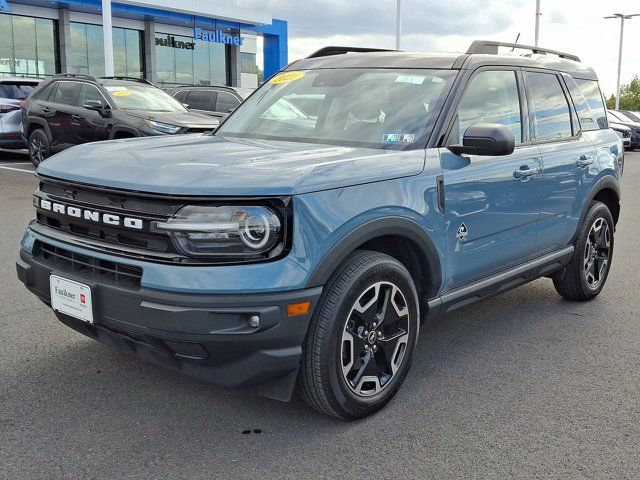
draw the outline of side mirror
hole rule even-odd
[[[105,117],[109,115],[109,111],[108,107],[103,106],[101,102],[97,100],[86,100],[83,106],[86,109],[98,112],[101,116]]]
[[[462,145],[453,145],[446,147],[452,152],[457,155],[467,154],[471,155],[492,156],[504,156],[513,153],[515,146],[515,139],[513,134],[508,128],[500,124],[480,123],[470,126],[465,132]]]
[[[182,106],[188,110],[190,109],[190,105],[186,103],[182,103]]]

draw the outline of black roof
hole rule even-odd
[[[395,51],[365,51],[368,49],[343,47],[327,47],[304,59],[292,62],[284,70],[299,70],[331,68],[373,68],[406,69],[444,69],[473,70],[482,66],[514,66],[545,69],[567,73],[576,78],[598,80],[594,70],[580,62],[577,56],[551,50],[523,45],[505,44],[499,42],[475,41],[466,53],[419,53]],[[497,54],[497,46],[508,46],[531,51],[524,55],[514,54]]]

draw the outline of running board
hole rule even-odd
[[[552,274],[566,266],[571,260],[574,250],[574,246],[568,246],[559,251],[543,256],[476,282],[459,287],[444,294],[428,301],[427,320],[433,320],[441,314],[447,313],[514,288],[541,277]]]

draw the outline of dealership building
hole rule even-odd
[[[264,77],[269,77],[287,63],[287,23],[264,12],[240,8],[224,0],[68,0],[61,1],[42,0],[0,0],[0,76],[14,76],[47,77],[57,73],[89,74],[95,76],[123,76],[145,78],[159,85],[208,85],[221,84],[251,88],[258,86],[257,52],[261,47],[264,60]]]

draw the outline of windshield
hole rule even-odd
[[[132,110],[141,110],[159,112],[177,112],[181,113],[189,111],[184,106],[168,94],[158,88],[149,85],[141,84],[124,84],[120,85],[104,85],[104,88],[108,91],[112,101],[115,104],[116,108]]]
[[[26,99],[29,94],[37,87],[37,83],[0,83],[0,98],[6,98],[10,99],[21,100]]]
[[[217,131],[216,135],[248,138],[267,139],[376,148],[406,149],[425,144],[456,72],[450,70],[326,69],[324,70],[288,71],[276,75],[240,106]]]

